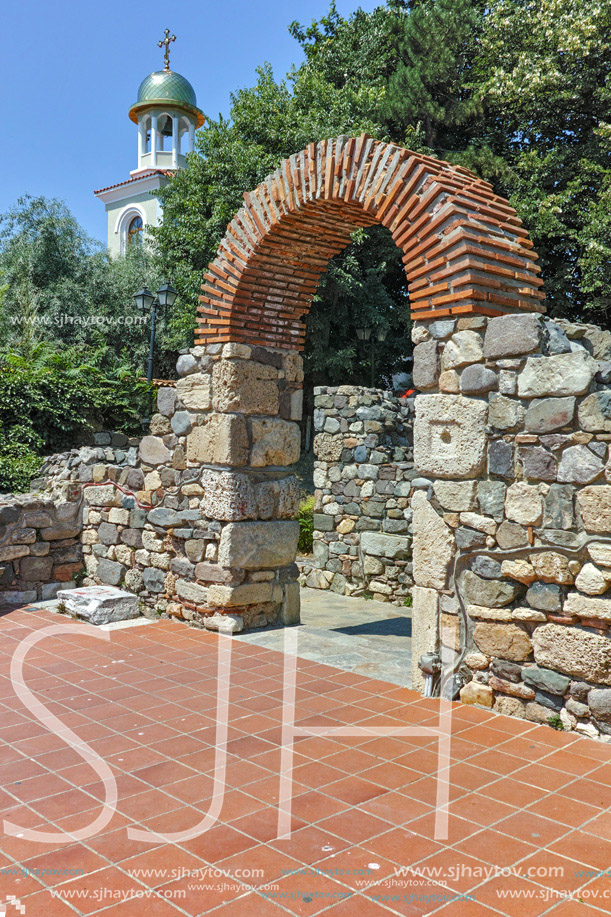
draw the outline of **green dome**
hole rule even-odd
[[[140,85],[136,102],[130,109],[129,115],[132,121],[136,122],[138,112],[145,108],[157,105],[165,106],[169,103],[174,106],[185,110],[195,115],[199,127],[204,121],[202,112],[197,108],[197,101],[194,89],[187,79],[172,70],[160,70],[152,73],[144,79]]]

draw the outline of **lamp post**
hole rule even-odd
[[[387,330],[379,329],[376,331],[375,335],[371,332],[374,330],[370,327],[362,327],[356,329],[358,339],[366,342],[371,340],[371,388],[375,388],[375,345],[376,341],[382,343],[387,338]]]
[[[135,304],[139,310],[145,312],[150,310],[151,314],[151,321],[150,344],[147,374],[147,381],[151,384],[153,373],[154,343],[155,343],[156,321],[159,311],[164,308],[173,306],[179,293],[172,287],[170,283],[164,282],[157,291],[156,296],[150,292],[147,288],[144,288],[134,295]]]

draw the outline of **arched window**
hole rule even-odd
[[[141,245],[142,241],[143,225],[143,219],[139,216],[135,216],[130,222],[128,227],[127,240],[128,246],[134,245]]]

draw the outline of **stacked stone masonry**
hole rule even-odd
[[[314,395],[315,454],[314,481],[316,490],[315,503],[313,564],[303,566],[302,580],[307,586],[331,590],[340,594],[370,594],[375,600],[405,605],[412,588],[410,491],[415,475],[413,460],[413,398],[398,399],[384,392],[351,386],[316,388]]]
[[[460,698],[533,720],[555,722],[588,735],[611,735],[611,453],[611,333],[589,325],[543,319],[536,313],[489,318],[481,316],[414,326],[414,382],[423,393],[417,396],[414,436],[416,465],[423,481],[412,500],[414,532],[414,640],[423,649],[434,649],[439,638],[457,652],[456,665],[467,682]]]
[[[303,372],[301,358],[297,354],[231,344],[196,348],[178,358],[179,379],[175,387],[165,386],[158,391],[158,412],[152,417],[149,434],[127,450],[89,446],[49,460],[36,486],[47,496],[5,497],[0,512],[15,520],[7,535],[16,547],[7,549],[6,558],[24,569],[24,557],[34,552],[25,542],[54,538],[51,526],[72,508],[71,527],[61,538],[81,536],[75,563],[85,574],[84,585],[103,583],[124,588],[139,595],[144,613],[166,613],[215,629],[221,623],[233,630],[273,623],[293,623],[299,620],[299,583],[295,560],[299,528],[296,518],[299,500],[298,482],[290,467],[299,459]],[[66,500],[57,491],[69,491],[71,503],[61,502],[36,536],[33,519],[17,514],[17,505],[53,508],[53,499]],[[22,590],[20,599],[31,600],[43,594],[42,582],[38,591]],[[44,576],[62,578],[48,560]]]
[[[333,489],[345,472],[322,454],[320,516],[330,516],[344,546],[342,516],[380,519],[382,531],[362,531],[359,544],[410,534],[384,530],[384,520],[412,524],[413,659],[446,643],[464,681],[461,699],[534,720],[553,721],[588,735],[611,736],[611,334],[592,326],[545,319],[535,252],[513,208],[468,170],[362,136],[322,141],[289,158],[251,194],[231,223],[205,278],[195,348],[179,358],[177,387],[162,386],[149,434],[137,446],[110,442],[55,460],[33,496],[7,496],[0,501],[0,586],[6,596],[42,595],[48,574],[51,591],[83,557],[87,582],[123,585],[140,596],[143,611],[180,616],[198,626],[238,629],[299,621],[297,483],[292,467],[299,457],[304,317],[328,260],[347,245],[355,228],[376,223],[387,227],[403,253],[413,318],[415,405],[413,449],[417,476],[400,467],[380,517],[363,512],[374,500],[361,490],[359,512],[348,512]],[[318,436],[344,444],[341,415]],[[390,453],[362,464],[391,469]],[[405,484],[411,483],[411,506],[402,504]],[[422,687],[422,675],[414,666],[414,686]]]

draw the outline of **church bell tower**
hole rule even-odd
[[[147,228],[161,223],[161,205],[155,194],[166,182],[173,172],[186,166],[186,154],[194,149],[195,130],[204,124],[204,115],[198,107],[194,89],[182,75],[170,69],[170,44],[177,39],[166,28],[164,39],[157,44],[164,49],[164,69],[150,74],[140,84],[136,102],[129,108],[129,117],[138,128],[137,165],[127,180],[95,191],[94,195],[104,203],[108,221],[108,247],[113,256],[124,255],[130,245],[141,244]]]

